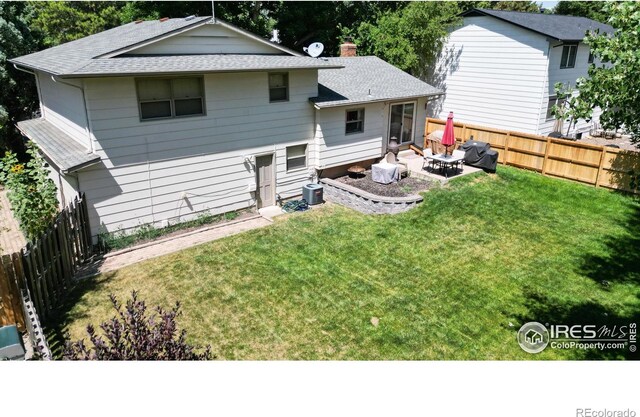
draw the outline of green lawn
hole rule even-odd
[[[188,331],[189,341],[198,345],[210,344],[220,359],[566,359],[628,357],[630,353],[547,349],[537,356],[522,352],[515,339],[519,325],[530,320],[554,324],[623,324],[640,319],[640,202],[632,197],[501,166],[497,175],[481,174],[452,181],[450,186],[425,193],[425,202],[406,214],[391,216],[368,216],[334,205],[280,219],[273,225],[132,266],[97,278],[77,291],[69,308],[59,322],[74,340],[85,336],[84,327],[113,316],[107,296],[112,292],[123,299],[135,288],[149,304],[169,306],[179,299],[184,307],[180,325]],[[371,324],[372,316],[380,319],[377,327]]]

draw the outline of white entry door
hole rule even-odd
[[[275,181],[273,169],[273,154],[258,156],[256,160],[257,186],[258,208],[266,207],[275,205]]]
[[[393,136],[397,139],[398,144],[407,144],[413,141],[414,124],[415,114],[415,102],[410,102],[391,105],[390,110],[389,139],[390,141]]]

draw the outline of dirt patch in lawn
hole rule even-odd
[[[396,182],[388,184],[381,184],[373,181],[371,175],[371,170],[364,172],[364,175],[357,178],[349,176],[338,177],[334,180],[360,189],[375,195],[390,197],[405,197],[418,194],[420,192],[436,187],[438,183],[414,177],[405,177]]]

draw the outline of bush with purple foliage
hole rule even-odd
[[[131,297],[123,307],[114,295],[110,295],[111,301],[118,314],[110,320],[99,325],[105,335],[98,335],[93,325],[87,325],[87,332],[93,347],[87,348],[82,340],[75,342],[68,342],[65,348],[63,357],[67,360],[208,360],[213,358],[209,346],[201,353],[197,353],[194,347],[186,343],[186,330],[178,332],[175,319],[179,316],[180,305],[178,301],[174,308],[168,311],[159,306],[155,308],[157,314],[147,315],[145,302],[138,300],[138,293],[134,290]]]

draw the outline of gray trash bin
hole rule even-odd
[[[302,195],[303,199],[305,199],[309,205],[314,205],[323,203],[323,186],[319,184],[315,184],[311,183],[313,184],[308,184],[303,186]]]

